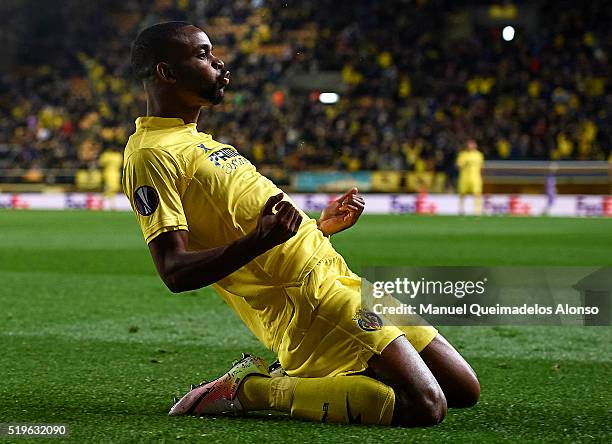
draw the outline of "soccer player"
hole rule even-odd
[[[136,130],[125,147],[123,184],[160,276],[171,291],[182,292],[211,285],[264,345],[276,353],[282,368],[271,373],[262,359],[245,354],[224,376],[192,389],[171,408],[170,415],[233,414],[256,410],[276,410],[313,421],[414,426],[434,425],[443,420],[448,407],[470,407],[478,401],[480,387],[474,371],[449,343],[431,326],[403,328],[382,324],[377,316],[361,309],[360,278],[349,270],[342,257],[332,247],[329,236],[354,225],[364,208],[364,200],[353,188],[326,208],[318,221],[310,218],[232,146],[215,141],[209,134],[197,132],[196,124],[202,107],[210,107],[222,101],[231,74],[215,54],[210,39],[202,30],[185,22],[167,22],[143,29],[132,46],[132,68],[143,83],[147,99],[147,116],[136,119]]]
[[[484,156],[477,148],[477,142],[473,139],[468,139],[466,143],[466,148],[460,152],[457,158],[456,164],[459,170],[458,189],[460,200],[460,214],[464,214],[464,205],[465,195],[470,194],[474,196],[474,212],[477,216],[481,214],[482,179],[482,168],[484,161]]]
[[[116,210],[116,195],[121,189],[121,169],[123,161],[123,157],[118,149],[109,148],[100,155],[98,162],[103,170],[104,196],[111,210]]]

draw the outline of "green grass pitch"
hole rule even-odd
[[[172,396],[181,394],[192,383],[221,374],[243,350],[271,357],[209,288],[175,296],[167,291],[155,273],[150,256],[131,213],[54,212],[0,210],[0,423],[68,423],[73,442],[225,442],[256,443],[271,442],[356,442],[383,443],[419,441],[446,442],[609,442],[612,435],[612,330],[608,327],[469,327],[441,328],[441,332],[466,356],[479,375],[482,386],[482,400],[474,409],[450,411],[444,423],[430,429],[408,429],[320,424],[304,422],[281,415],[258,414],[247,418],[167,418]],[[332,240],[354,270],[370,265],[612,265],[612,220],[597,219],[420,217],[416,216],[364,216],[357,226]]]

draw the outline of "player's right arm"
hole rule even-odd
[[[198,251],[188,250],[188,223],[183,207],[181,196],[188,183],[187,176],[179,159],[166,150],[143,148],[127,156],[124,167],[123,184],[125,193],[130,201],[161,278],[171,291],[179,292],[197,289],[214,283],[230,274],[246,264],[259,255],[284,242],[296,234],[302,219],[299,211],[286,201],[282,201],[283,193],[270,197],[260,212],[256,227],[253,231],[230,243],[219,247]]]
[[[171,291],[176,293],[205,287],[229,275],[261,254],[293,237],[298,231],[302,218],[297,209],[286,201],[282,201],[283,193],[269,198],[260,213],[256,228],[249,234],[233,242],[223,246],[205,250],[187,251],[187,231],[181,230],[162,233],[149,243],[149,248],[156,267],[163,281]],[[278,211],[274,212],[275,206]]]

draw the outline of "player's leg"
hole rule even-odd
[[[435,328],[427,324],[427,322],[419,316],[403,315],[389,315],[384,318],[387,325],[396,325],[399,330],[405,337],[427,366],[440,385],[447,399],[448,407],[468,407],[475,404],[478,400],[480,389],[476,374],[464,359]],[[395,307],[401,303],[388,294],[376,301],[387,307]],[[366,299],[366,303],[371,307],[373,302]]]
[[[339,375],[362,371],[372,366],[377,379],[393,389],[395,396],[393,424],[405,426],[425,426],[437,424],[444,418],[447,408],[446,400],[439,384],[418,353],[435,338],[437,332],[433,327],[420,325],[412,328],[407,332],[392,325],[386,325],[382,319],[363,307],[362,298],[362,279],[350,271],[339,255],[324,264],[318,279],[314,279],[309,285],[318,289],[325,297],[321,298],[317,313],[312,320],[308,332],[297,345],[291,347],[291,353],[286,353],[283,347],[278,351],[280,360],[286,370],[295,376]]]
[[[243,413],[248,411],[273,410],[290,413],[292,417],[315,421],[351,424],[355,423],[381,425],[390,425],[392,420],[396,393],[390,387],[374,379],[363,375],[310,378],[303,378],[284,376],[271,378],[263,360],[254,356],[246,355],[225,374],[212,382],[202,384],[194,388],[175,403],[170,412],[170,416],[187,415],[198,416],[208,414]]]
[[[459,197],[459,215],[464,215],[465,213],[465,194],[461,194],[460,192]]]
[[[438,334],[431,340],[427,339],[427,327],[407,327],[401,328],[408,337],[410,345],[420,350],[419,356],[428,368],[442,389],[449,408],[456,408],[469,407],[476,404],[480,395],[480,384],[474,371],[461,355],[454,349],[442,335]],[[386,374],[390,372],[387,368],[398,365],[396,361],[386,358],[390,353],[404,353],[395,346],[386,350],[381,356],[375,356],[369,361],[370,367],[366,373],[390,385],[396,389],[396,384],[389,380]],[[409,363],[406,371],[411,371]]]
[[[482,180],[479,178],[475,178],[472,189],[474,198],[474,215],[481,215],[482,209]]]
[[[438,416],[443,403],[435,386],[436,381],[444,396],[448,407],[456,408],[469,407],[477,403],[480,393],[480,386],[476,374],[465,360],[442,335],[438,334],[418,355],[412,345],[402,337],[390,344],[381,355],[370,359],[370,374],[390,385],[395,385],[395,393],[394,424],[407,426],[436,424],[442,418]],[[290,411],[294,416],[316,420],[318,415],[322,419],[322,411],[319,407],[335,397],[330,394],[335,390],[340,392],[339,401],[343,401],[344,397],[353,399],[354,393],[359,393],[354,402],[356,412],[368,411],[362,407],[370,404],[370,418],[378,412],[388,396],[383,387],[365,384],[355,376],[343,376],[332,378],[290,378],[276,381],[277,393],[293,393],[294,389],[287,389],[300,383],[297,395],[293,399],[297,402],[290,407],[286,400],[284,409],[278,407],[284,401],[271,401],[281,411]],[[245,395],[252,394],[250,402],[253,410],[271,408],[266,406],[269,401],[256,394],[255,384],[272,384],[260,378],[253,378],[245,383]],[[427,329],[422,327],[413,328],[408,334],[416,345],[426,339]],[[347,422],[344,408],[331,411],[329,422]],[[393,379],[398,379],[401,384],[393,384]],[[336,407],[343,402],[335,402]],[[386,395],[381,397],[379,390]]]
[[[365,317],[359,317],[360,323],[347,316],[340,319],[342,327],[326,333],[318,342],[323,345],[318,361],[335,361],[337,365],[343,365],[342,372],[352,369],[359,370],[359,358],[355,363],[350,360],[370,350],[378,350],[374,359],[366,358],[365,365],[370,362],[376,371],[371,374],[381,381],[362,375],[340,376],[316,376],[326,374],[325,367],[309,367],[310,377],[284,377],[270,378],[268,371],[258,358],[247,356],[240,361],[225,375],[212,382],[196,387],[177,402],[171,411],[172,415],[190,415],[215,414],[253,410],[275,410],[288,412],[294,417],[316,421],[371,424],[413,426],[425,426],[440,423],[446,412],[446,400],[439,384],[416,350],[423,350],[438,333],[431,327],[413,327],[407,333],[412,342],[408,341],[401,330],[394,327],[383,327],[364,324]],[[327,321],[318,316],[315,326],[320,331]],[[336,343],[343,344],[340,349],[333,348]],[[343,350],[347,350],[349,355],[343,356]],[[353,314],[353,306],[347,311]],[[364,344],[369,344],[367,349],[363,349]]]
[[[277,378],[273,381],[250,377],[245,383],[241,398],[249,410],[272,409],[291,412],[293,416],[319,421],[325,416],[331,422],[351,422],[344,406],[345,399],[354,406],[353,411],[364,415],[364,420],[371,424],[387,424],[381,418],[390,418],[393,425],[410,426],[424,426],[435,425],[443,419],[447,409],[447,403],[443,388],[417,350],[422,351],[431,345],[426,356],[436,371],[445,368],[437,363],[435,352],[451,362],[458,357],[471,370],[458,354],[452,356],[446,348],[441,348],[436,330],[427,326],[417,326],[404,329],[410,341],[403,334],[393,340],[378,354],[368,360],[369,369],[363,374],[381,381],[380,386],[371,384],[372,379],[355,376],[341,376],[317,378]],[[329,416],[323,414],[322,405],[329,405]],[[452,378],[442,378],[443,384],[452,383]],[[369,332],[374,337],[383,331]],[[454,369],[460,368],[459,362],[450,367]],[[392,418],[388,415],[390,406],[393,413]],[[468,401],[462,399],[462,405],[467,406]],[[394,403],[389,402],[393,393]]]
[[[117,193],[119,193],[121,189],[121,180],[119,174],[104,174],[103,178],[104,186],[104,197],[110,210],[116,210],[116,199]]]
[[[369,367],[366,374],[370,375],[392,387],[395,393],[395,404],[393,420],[393,424],[405,426],[425,426],[439,424],[444,418],[447,411],[447,402],[439,383],[418,353],[405,336],[400,336],[388,345],[380,355],[374,355],[369,361]]]
[[[444,392],[449,408],[460,408],[473,406],[477,403],[480,395],[480,385],[475,372],[465,360],[443,336],[439,334],[419,353],[421,357],[436,379]]]
[[[468,407],[477,403],[480,392],[479,382],[473,370],[461,356],[441,335],[437,335],[419,354],[411,343],[402,335],[385,348],[382,353],[371,358],[368,374],[385,383],[376,383],[364,376],[345,376],[317,378],[304,378],[282,377],[272,379],[253,377],[247,379],[240,393],[240,399],[247,410],[261,410],[270,409],[288,412],[295,417],[318,421],[352,423],[358,416],[363,424],[391,424],[405,426],[425,426],[437,424],[444,418],[447,407]]]
[[[388,425],[392,423],[395,401],[395,394],[392,388],[372,378],[362,375],[308,378],[284,376],[269,378],[255,376],[247,378],[237,394],[245,411],[273,410],[290,413],[292,417],[313,421],[348,424]]]
[[[468,184],[466,178],[460,176],[458,180],[459,207],[459,214],[464,216],[465,212],[465,197],[468,191]]]

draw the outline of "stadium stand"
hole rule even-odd
[[[277,181],[288,182],[288,172],[309,170],[425,172],[442,180],[438,187],[444,190],[456,175],[454,160],[466,137],[475,137],[488,160],[608,160],[612,150],[612,98],[610,82],[611,16],[607,1],[571,2],[520,2],[495,9],[482,2],[413,1],[289,2],[274,0],[209,1],[181,0],[103,0],[96,2],[65,1],[62,9],[44,1],[30,1],[37,9],[37,15],[18,7],[24,1],[10,0],[0,6],[6,56],[1,63],[0,88],[0,182],[71,184],[80,176],[82,188],[99,186],[97,158],[108,147],[122,147],[144,105],[140,86],[130,79],[129,44],[140,28],[165,20],[188,20],[209,32],[218,53],[231,69],[233,82],[224,102],[213,113],[203,112],[200,129],[234,145]],[[331,83],[341,98],[334,104],[321,104],[318,92]],[[501,39],[502,24],[516,25],[517,37],[508,42]]]

